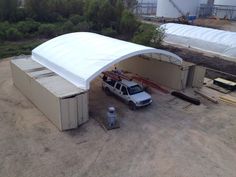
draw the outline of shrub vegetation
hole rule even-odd
[[[22,41],[43,38],[49,39],[59,35],[72,32],[87,31],[93,32],[138,43],[155,47],[159,47],[164,37],[164,29],[156,29],[156,26],[141,23],[132,12],[137,3],[137,0],[25,0],[25,5],[21,7],[18,0],[0,0],[0,42],[2,43],[8,41]]]

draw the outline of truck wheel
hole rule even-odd
[[[136,105],[132,102],[129,102],[129,109],[134,111],[135,110],[137,109]]]
[[[110,92],[109,88],[106,87],[105,90],[106,95],[110,96],[111,94],[111,90]]]

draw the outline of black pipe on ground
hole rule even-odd
[[[180,92],[173,91],[171,94],[172,95],[183,100],[191,103],[196,105],[200,105],[201,104],[200,100],[199,100],[195,98],[190,97]]]

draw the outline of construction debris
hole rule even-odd
[[[167,94],[170,92],[166,89],[165,89],[152,81],[144,78],[142,76],[136,75],[132,77],[133,79],[139,82],[143,85],[146,85],[158,90],[166,94]]]
[[[129,77],[122,73],[122,71],[118,71],[120,72],[113,70],[115,71],[109,71],[103,72],[101,73],[107,76],[116,80],[120,80],[119,81],[123,79],[131,81],[132,79],[133,78]]]
[[[231,96],[220,96],[220,100],[222,101],[236,106],[236,98]]]
[[[134,74],[128,71],[125,71],[123,72],[129,74],[132,79],[133,80],[134,80],[145,86],[148,86],[160,91],[166,94],[170,93],[167,89],[152,81],[147,78],[145,78],[137,74]]]
[[[209,27],[220,29],[224,26],[229,25],[231,25],[231,22],[227,20],[224,19],[222,20],[216,17],[211,17],[213,18],[203,19],[199,18],[199,19],[194,20],[194,25],[200,26]]]
[[[205,86],[209,88],[210,88],[219,92],[226,94],[230,93],[231,91],[216,85],[212,84]]]
[[[218,101],[215,97],[207,95],[208,94],[201,92],[203,91],[197,90],[194,91],[194,92],[200,95],[210,101],[216,104],[218,104]]]

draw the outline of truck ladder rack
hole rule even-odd
[[[114,80],[118,80],[119,81],[123,79],[127,80],[132,81],[132,78],[129,77],[121,73],[119,73],[116,71],[107,71],[103,72],[104,75],[109,77],[113,79]]]

